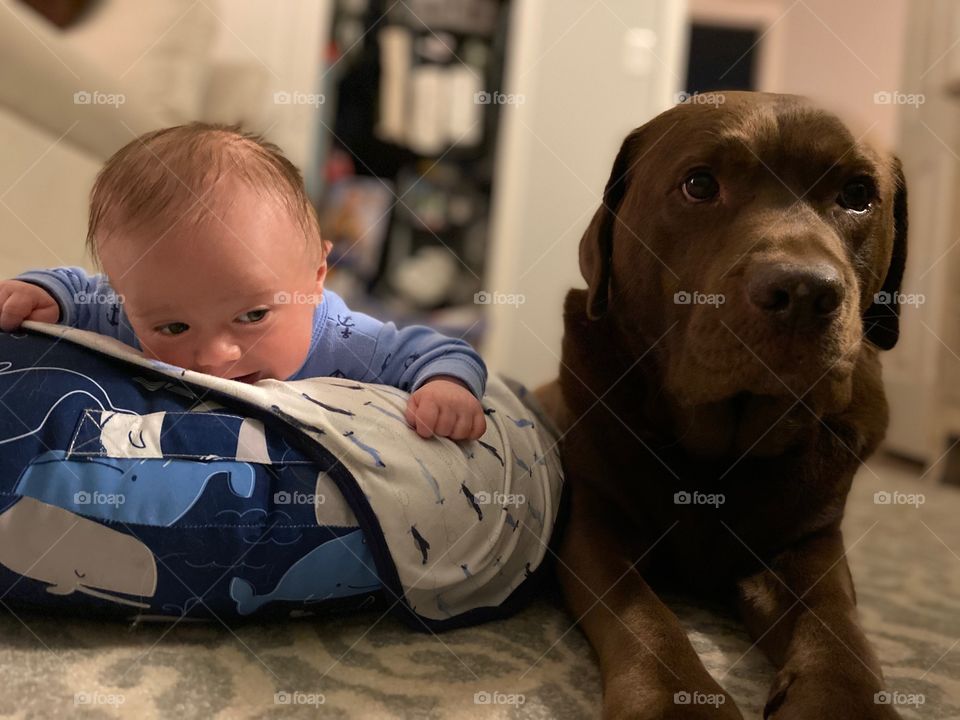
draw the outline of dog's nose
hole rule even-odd
[[[844,298],[844,286],[838,270],[830,264],[823,263],[809,266],[782,264],[764,264],[754,268],[750,274],[747,283],[747,293],[752,304],[768,316],[788,324],[798,325],[813,324],[827,320],[835,315]]]

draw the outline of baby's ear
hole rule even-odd
[[[327,267],[326,256],[321,261],[321,263],[317,269],[316,282],[316,294],[320,295],[323,290],[323,286],[327,271]]]

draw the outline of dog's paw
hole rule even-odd
[[[764,720],[808,720],[812,718],[830,718],[834,720],[900,720],[901,716],[891,705],[884,702],[883,695],[873,685],[846,677],[838,673],[801,673],[785,670],[778,674],[768,696],[763,713]]]

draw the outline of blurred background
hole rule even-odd
[[[329,283],[353,308],[402,323],[425,322],[475,343],[492,368],[533,386],[556,376],[560,354],[562,297],[570,286],[584,286],[577,267],[577,244],[597,205],[618,145],[626,133],[689,94],[735,88],[806,94],[846,118],[858,132],[902,156],[910,187],[911,241],[905,291],[915,299],[905,306],[901,343],[883,358],[892,418],[887,447],[934,478],[960,483],[960,343],[957,192],[960,4],[950,0],[481,0],[168,0],[1,0],[0,7],[0,269],[5,278],[32,267],[91,264],[83,252],[89,188],[100,165],[112,152],[147,130],[197,119],[241,123],[277,142],[303,171],[326,238],[335,242]]]

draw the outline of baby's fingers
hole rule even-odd
[[[19,328],[22,322],[31,312],[34,308],[35,304],[31,298],[20,293],[15,292],[4,298],[0,297],[0,330],[7,332],[11,332]]]
[[[427,399],[423,399],[418,405],[415,411],[415,425],[418,435],[424,438],[429,438],[433,436],[439,413],[439,408],[433,400]]]
[[[460,414],[457,419],[450,438],[457,441],[462,440],[471,439],[471,433],[473,429],[474,421],[474,414],[469,412]]]
[[[414,427],[416,426],[416,411],[420,401],[416,395],[411,395],[409,398],[405,409],[404,416],[409,426]]]
[[[471,431],[468,437],[471,440],[476,440],[483,436],[486,431],[486,417],[482,410],[474,416]]]

